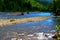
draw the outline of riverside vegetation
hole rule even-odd
[[[59,40],[60,40],[60,25],[56,25],[57,31],[57,36],[56,34],[57,38],[54,39]]]

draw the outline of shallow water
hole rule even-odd
[[[8,26],[3,28],[5,32],[6,31],[9,31],[13,29],[15,32],[15,30],[18,31],[20,30],[18,29],[20,29],[33,30],[33,29],[36,30],[40,31],[44,31],[48,32],[49,30],[52,31],[50,30],[55,30],[56,29],[55,26],[56,24],[54,20],[57,18],[53,17],[54,18],[50,18],[46,20],[35,22],[29,22],[21,24],[19,24]],[[20,15],[22,16],[18,15],[12,15],[8,16],[7,14],[11,14],[13,13],[9,13],[7,12],[4,16],[4,13],[0,14],[0,18],[23,18],[32,17],[43,16],[41,17],[46,16],[53,16],[51,13],[47,12],[39,12],[41,13],[37,12],[35,14],[32,12],[29,13],[31,14]],[[47,29],[48,31],[46,31]],[[1,30],[1,29],[0,28],[0,30]],[[17,29],[18,30],[16,30],[16,29]]]
[[[56,27],[55,29],[56,24],[60,24],[57,22],[56,21],[57,18],[55,17],[51,17],[53,18],[50,18],[46,20],[35,22],[29,22],[21,24],[17,24],[9,26],[4,27],[0,27],[0,35],[1,33],[0,38],[1,36],[4,32],[6,32],[13,31],[19,33],[26,32],[30,33],[41,32],[53,32],[54,29],[56,32]],[[32,12],[28,13],[30,14],[26,14],[19,16],[21,15],[9,15],[9,16],[6,14],[10,13],[8,14],[13,14],[11,13],[7,12],[9,13],[4,14],[6,13],[2,13],[2,15],[0,12],[0,18],[27,18],[32,17],[43,16],[41,17],[46,16],[53,16],[52,13],[46,12],[36,12],[35,14]]]
[[[18,15],[20,14],[14,15],[13,16],[11,12],[2,12],[4,13],[0,13],[0,18],[24,18],[33,17],[42,16],[53,16],[51,13],[47,12],[29,12],[29,14],[25,13],[24,15]],[[10,15],[7,15],[8,14]],[[43,14],[44,14],[45,15],[43,15]]]

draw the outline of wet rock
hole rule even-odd
[[[57,38],[59,37],[55,34],[52,38]]]

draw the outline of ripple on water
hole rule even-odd
[[[57,23],[53,20],[57,20],[55,18],[51,18],[43,21],[33,22],[28,22],[26,23],[13,25],[5,27],[1,27],[0,30],[0,38],[1,36],[2,35],[6,32],[10,31],[17,32],[26,32],[30,33],[34,32],[32,33],[37,32],[53,32],[51,31],[56,30],[55,26],[56,24],[54,23]],[[20,16],[15,15],[17,16],[14,15],[13,17],[12,15],[8,16],[4,15],[4,17],[2,13],[0,16],[0,18],[22,18],[27,17],[25,18],[29,17],[42,16],[51,16],[51,14],[50,13],[46,13],[36,14],[32,13],[34,14],[29,13],[31,14],[27,14],[23,16],[18,15]],[[45,15],[42,15],[43,14]]]

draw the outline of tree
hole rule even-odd
[[[35,0],[0,0],[0,11],[10,12],[13,11],[11,12],[16,12],[17,11],[22,12],[27,11],[25,12],[29,11],[27,12],[32,11],[36,11],[34,10],[39,11],[48,11],[48,8],[44,5],[40,3]]]
[[[56,10],[57,8],[56,9],[57,4],[56,6],[57,2],[56,0],[53,0],[53,12],[56,13],[58,11]]]
[[[53,11],[57,17],[58,14],[59,16],[60,14],[60,0],[53,0]]]

